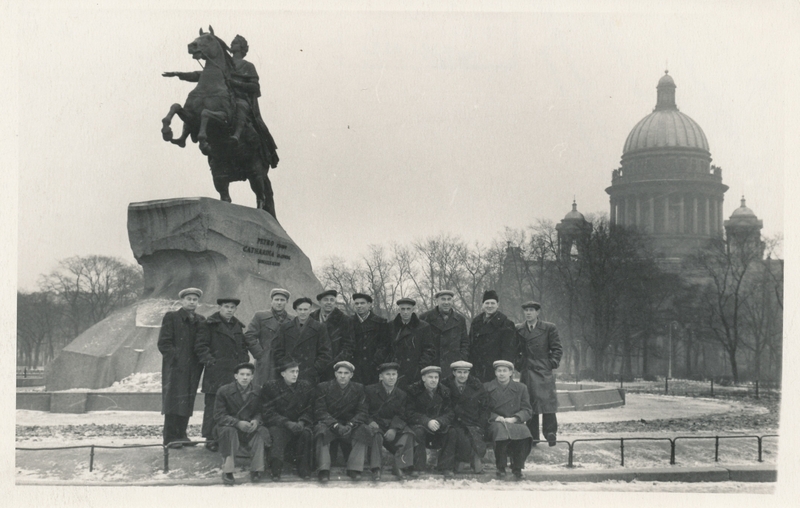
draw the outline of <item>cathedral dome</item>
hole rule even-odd
[[[730,219],[732,221],[736,221],[740,222],[747,221],[753,221],[757,220],[757,216],[755,214],[751,209],[746,206],[744,196],[742,196],[741,202],[741,206],[738,208],[731,214]]]
[[[581,221],[585,221],[584,215],[577,210],[577,205],[575,201],[573,201],[572,210],[565,215],[564,221],[576,220]]]
[[[638,122],[631,131],[626,140],[623,150],[623,155],[633,152],[652,149],[675,148],[682,148],[695,149],[709,152],[709,147],[705,134],[698,124],[688,116],[678,110],[675,101],[675,90],[676,86],[672,77],[665,73],[658,82],[657,91],[657,104],[653,112]]]

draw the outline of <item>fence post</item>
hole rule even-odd
[[[620,438],[620,442],[621,462],[620,466],[624,466],[624,438]]]
[[[714,382],[712,377],[711,382],[711,397],[714,397]]]
[[[93,470],[94,452],[95,448],[93,444],[90,448],[90,456],[89,471],[92,472]]]
[[[715,436],[715,462],[719,462],[719,436]]]
[[[762,455],[762,436],[758,436],[758,462],[763,462]]]
[[[574,443],[572,442],[568,442],[569,449],[568,458],[568,467],[572,468],[573,466],[574,468],[573,461],[573,453]]]
[[[164,472],[165,474],[169,472],[169,448],[166,444],[164,447]]]
[[[670,455],[670,465],[675,465],[676,445],[676,440],[677,438],[673,439],[670,439],[670,444],[671,448]]]

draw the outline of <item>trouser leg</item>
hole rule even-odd
[[[281,427],[273,426],[269,428],[269,429],[272,440],[272,446],[270,450],[270,465],[273,475],[280,475],[282,472],[283,464],[285,460],[285,450],[292,437],[292,433],[287,429]]]
[[[396,445],[396,449],[394,453],[394,461],[396,468],[401,469],[407,468],[413,465],[414,461],[414,451],[415,449],[413,436],[407,434],[403,434],[398,439]]]
[[[347,470],[363,472],[367,445],[363,443],[353,442],[347,461]]]
[[[457,438],[457,434],[451,429],[442,436],[444,444],[438,455],[437,468],[440,471],[455,471],[455,450]]]
[[[496,467],[498,471],[504,471],[507,463],[508,453],[508,448],[509,440],[505,440],[501,441],[495,441],[495,455]]]
[[[239,437],[239,432],[235,427],[227,426],[217,428],[217,440],[219,447],[219,451],[224,461],[223,466],[223,473],[232,473],[234,470],[234,463],[235,455],[239,447],[240,442]]]
[[[531,433],[532,437],[534,441],[538,441],[540,438],[539,427],[539,414],[533,414],[532,418],[526,423]]]
[[[315,445],[318,469],[320,471],[329,471],[331,467],[330,444],[323,444],[324,441],[323,436],[319,436],[316,441]]]
[[[259,426],[255,432],[249,437],[249,446],[252,459],[251,458],[250,471],[254,471],[263,472],[265,469],[265,447],[271,443],[269,431],[264,426]]]
[[[204,408],[202,428],[202,437],[208,440],[213,439],[213,432],[215,425],[213,416],[216,394],[206,393],[204,396]]]
[[[176,421],[177,415],[169,414],[165,414],[164,417],[163,438],[163,442],[165,445],[176,440],[180,438],[180,432]]]
[[[542,415],[542,431],[545,438],[549,433],[557,434],[558,426],[557,418],[555,413],[546,413]]]
[[[176,429],[178,432],[180,439],[188,439],[187,432],[188,424],[190,417],[186,416],[182,416],[176,415]]]
[[[310,473],[311,454],[313,439],[312,433],[310,429],[304,429],[300,434],[295,437],[295,450],[297,462],[297,473],[302,477],[308,476]]]
[[[381,432],[377,432],[372,438],[370,446],[369,459],[369,467],[372,469],[380,468],[382,464],[382,459],[383,437],[380,433]]]
[[[511,460],[511,466],[512,470],[520,470],[524,469],[525,462],[530,453],[531,447],[531,439],[529,438],[519,440],[514,440],[509,442],[508,448]]]
[[[424,428],[420,426],[415,426],[413,430],[415,438],[413,456],[414,457],[413,462],[414,470],[420,472],[425,471],[427,464],[427,458],[425,441],[426,437],[426,432]]]

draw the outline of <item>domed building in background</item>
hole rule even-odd
[[[626,226],[636,226],[651,236],[657,256],[663,258],[683,258],[696,252],[711,238],[721,238],[723,231],[723,201],[727,186],[722,183],[722,169],[711,164],[712,159],[707,138],[699,125],[687,115],[679,111],[675,98],[676,85],[672,77],[666,72],[657,84],[657,102],[654,110],[635,125],[625,141],[620,167],[612,172],[612,185],[605,190],[610,196],[610,223]]]

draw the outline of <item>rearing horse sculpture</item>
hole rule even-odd
[[[209,26],[209,32],[205,33],[200,28],[200,36],[188,45],[188,51],[194,59],[207,62],[202,71],[188,72],[164,72],[164,77],[178,77],[182,80],[198,83],[189,94],[184,105],[172,104],[168,114],[162,120],[162,139],[185,148],[187,137],[191,137],[192,142],[198,142],[201,152],[207,156],[215,187],[223,201],[231,202],[229,191],[229,182],[248,180],[257,198],[257,208],[265,210],[275,217],[273,193],[268,176],[269,168],[277,166],[277,156],[272,148],[264,148],[252,121],[249,117],[239,139],[232,137],[236,123],[237,108],[233,91],[229,85],[234,65],[226,43],[214,35],[213,29]],[[184,123],[180,138],[174,139],[170,124],[176,113]],[[264,153],[272,149],[273,154]]]

